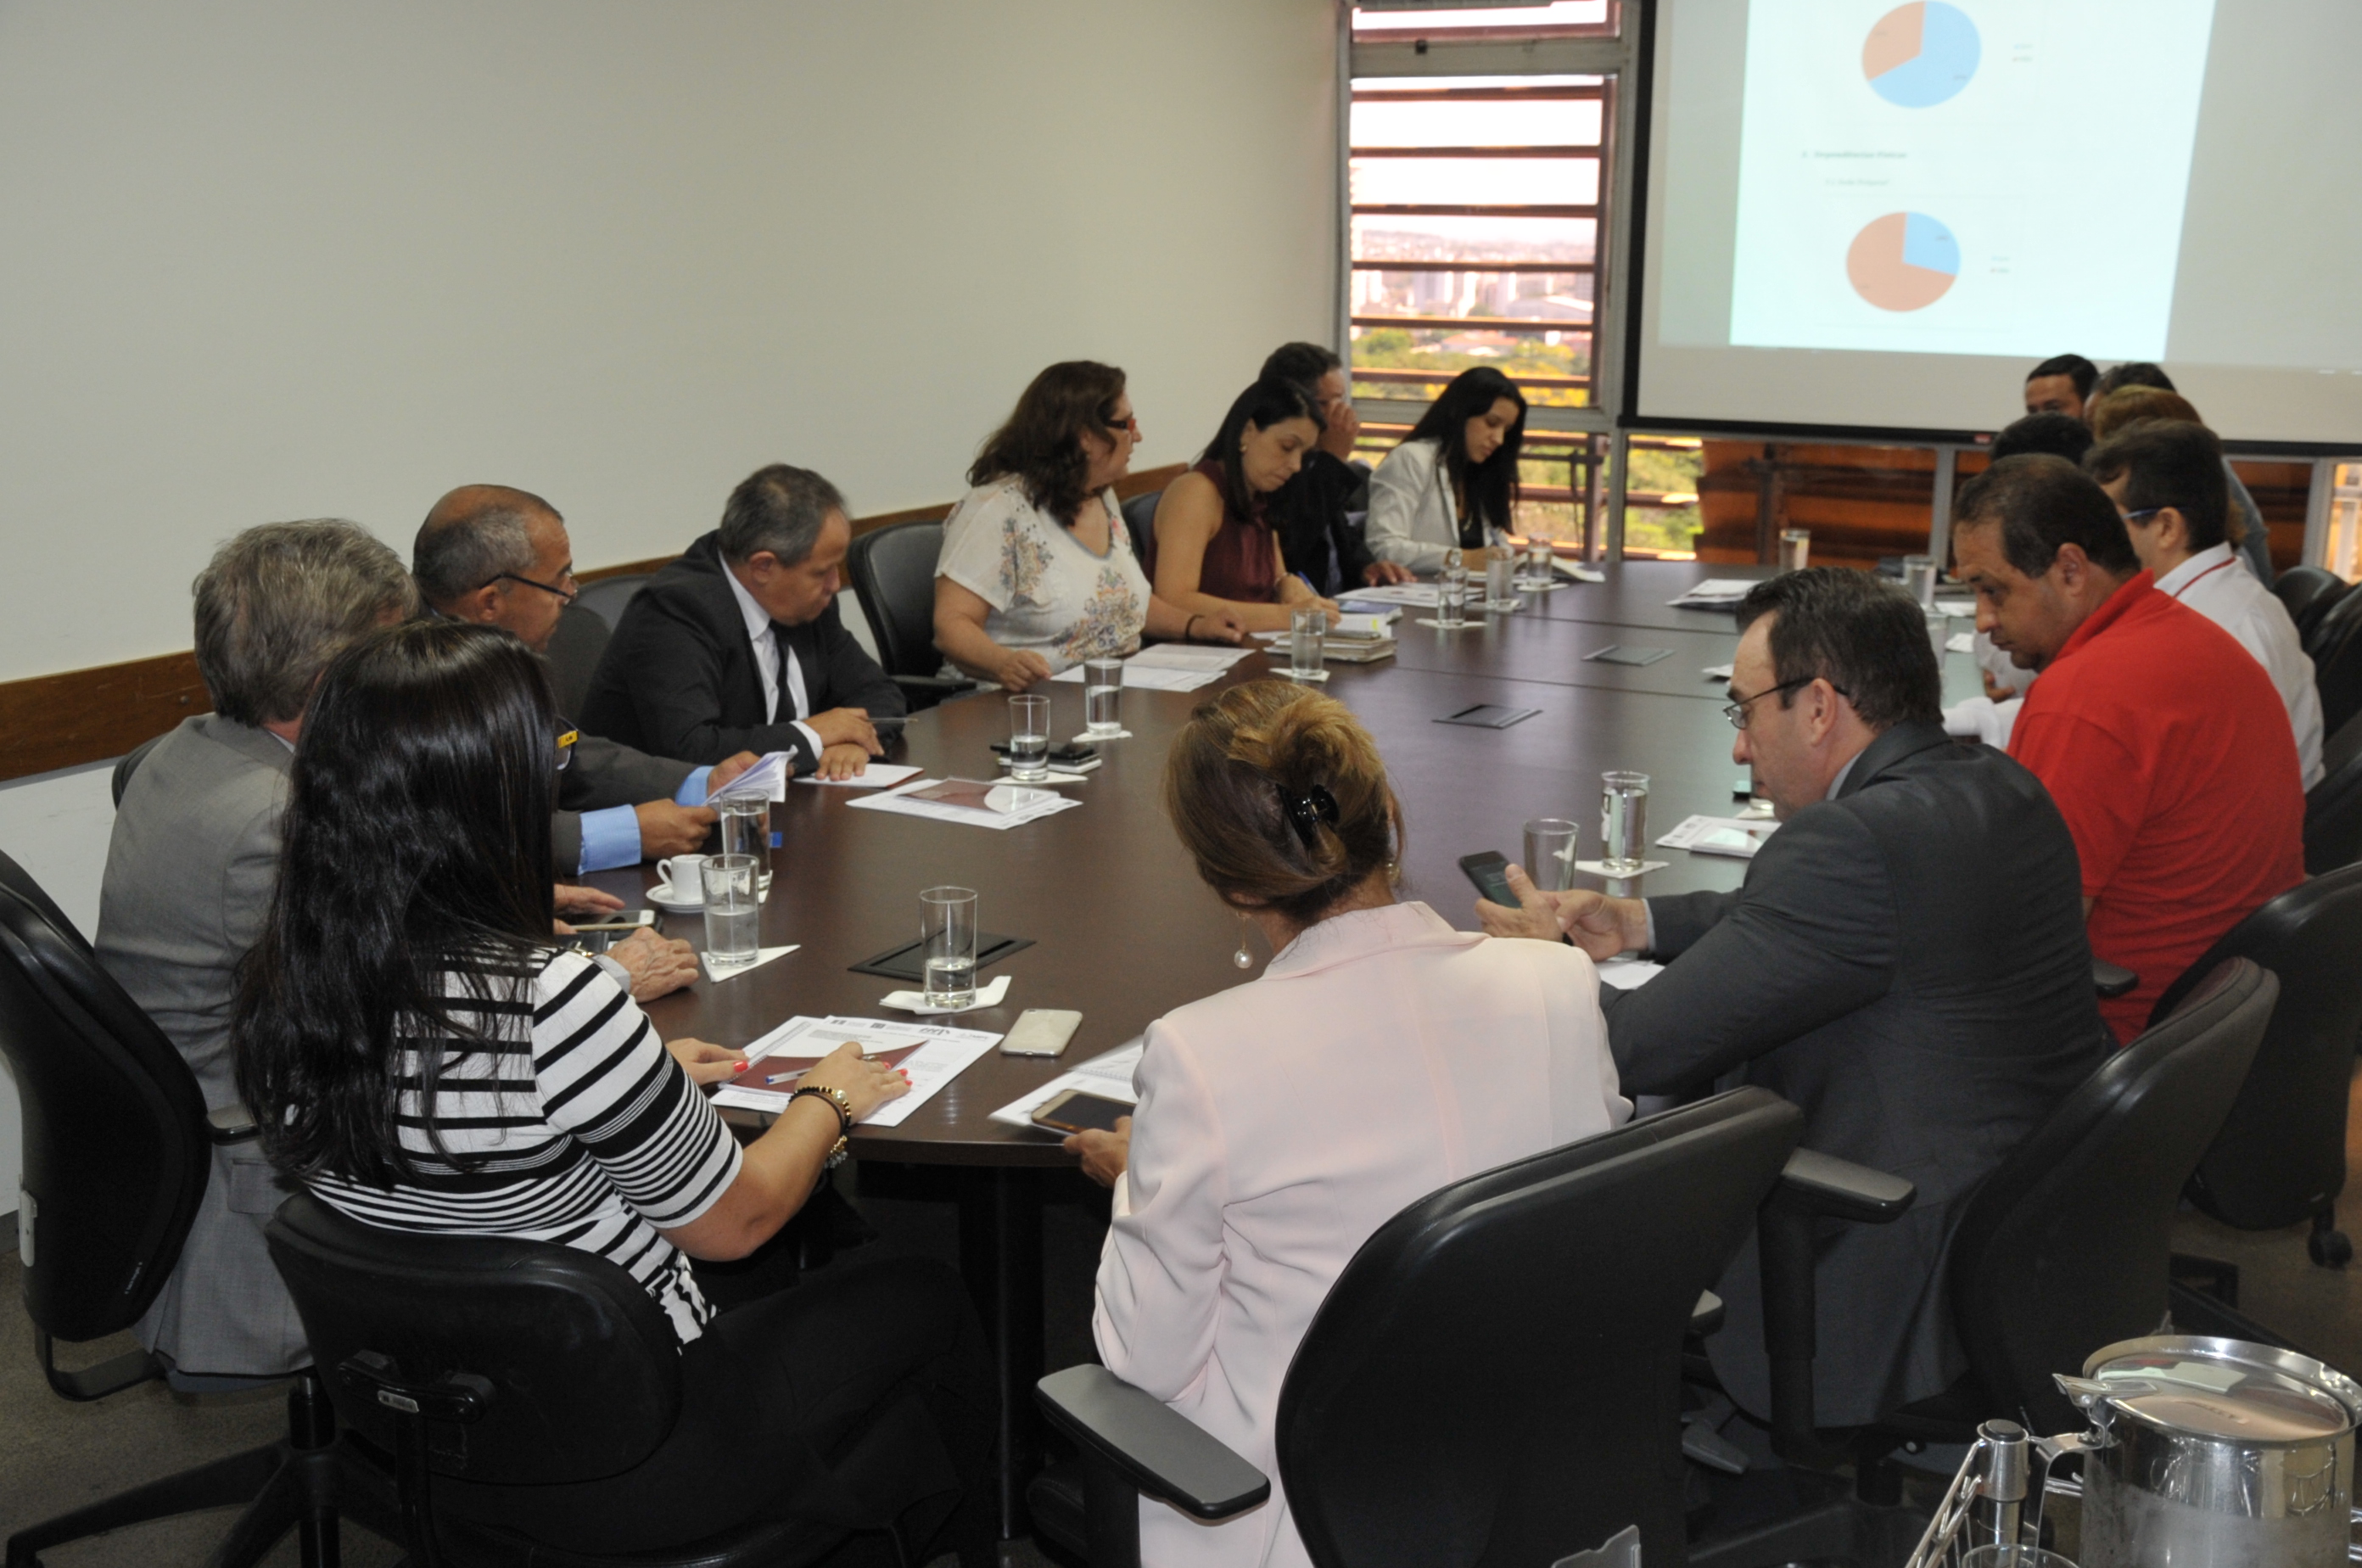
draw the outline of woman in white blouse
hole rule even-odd
[[[1232,617],[1183,612],[1155,597],[1129,536],[1111,487],[1125,475],[1141,435],[1120,370],[1091,361],[1067,361],[1045,368],[1025,390],[1007,422],[987,440],[966,476],[972,488],[947,518],[938,560],[933,622],[937,646],[959,669],[1016,692],[1089,657],[1129,656],[1143,636],[1237,643],[1242,635]]]
[[[1618,1090],[1590,960],[1571,947],[1492,939],[1455,930],[1422,903],[1396,903],[1391,882],[1400,840],[1399,812],[1370,736],[1338,701],[1284,681],[1236,686],[1200,709],[1170,751],[1165,783],[1168,811],[1204,881],[1277,950],[1262,977],[1178,1010],[1151,1025],[1138,1074],[1139,1109],[1117,1132],[1069,1139],[1093,1176],[1115,1187],[1114,1217],[1098,1274],[1094,1331],[1105,1364],[1195,1421],[1275,1478],[1271,1501],[1227,1523],[1208,1526],[1158,1501],[1142,1503],[1142,1561],[1157,1564],[1302,1564],[1308,1561],[1276,1483],[1275,1416],[1282,1378],[1314,1312],[1359,1245],[1398,1210],[1451,1181],[1620,1124],[1631,1112]]]
[[[1383,460],[1373,476],[1364,538],[1374,557],[1422,573],[1440,569],[1451,548],[1473,549],[1486,545],[1488,530],[1509,528],[1518,489],[1518,470],[1527,405],[1523,395],[1505,374],[1489,367],[1476,367],[1455,377],[1400,445]]]

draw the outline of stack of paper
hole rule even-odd
[[[1123,683],[1127,688],[1189,692],[1214,681],[1238,661],[1249,656],[1253,649],[1164,643],[1144,650],[1124,661]],[[1081,666],[1072,667],[1053,677],[1054,681],[1081,684],[1086,672]]]
[[[805,1071],[845,1043],[859,1043],[866,1055],[900,1067],[911,1082],[911,1092],[872,1111],[862,1125],[887,1128],[900,1123],[1000,1040],[999,1033],[937,1025],[834,1016],[796,1016],[748,1046],[749,1070],[718,1089],[712,1099],[715,1105],[777,1113],[784,1109]]]
[[[1751,580],[1718,580],[1709,579],[1695,584],[1681,597],[1666,602],[1673,607],[1717,609],[1735,609],[1739,602],[1757,584]]]
[[[1435,584],[1405,583],[1356,588],[1346,591],[1339,596],[1345,605],[1434,607],[1438,602],[1439,589]]]
[[[1657,841],[1659,846],[1687,849],[1694,852],[1751,858],[1780,824],[1772,821],[1692,815]]]
[[[826,779],[813,774],[796,780],[800,784],[857,789],[878,789],[890,788],[916,778],[923,769],[912,765],[894,765],[873,761],[866,765],[863,772],[844,779]]]
[[[754,766],[721,788],[711,790],[704,802],[709,808],[723,798],[785,800],[785,786],[793,776],[792,755],[785,751],[775,751],[763,755]]]
[[[1973,600],[1939,600],[1936,602],[1936,609],[1949,617],[1973,619],[1976,608]]]
[[[1003,831],[1080,805],[1081,801],[1045,790],[974,780],[922,778],[875,795],[847,801],[848,807],[880,811]]]
[[[1015,1127],[1030,1127],[1032,1110],[1062,1092],[1076,1089],[1129,1104],[1138,1103],[1131,1081],[1144,1050],[1144,1040],[1137,1039],[1063,1073],[1030,1093],[990,1113],[990,1120]]]

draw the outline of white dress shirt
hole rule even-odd
[[[1460,547],[1461,522],[1438,440],[1423,438],[1403,442],[1383,459],[1372,476],[1369,509],[1364,527],[1364,540],[1375,559],[1398,563],[1416,572],[1432,572],[1442,569],[1448,550]]]
[[[2304,653],[2291,618],[2278,598],[2257,579],[2225,542],[2198,552],[2156,580],[2157,589],[2202,614],[2226,631],[2263,666],[2287,709],[2300,760],[2302,785],[2308,790],[2323,778],[2323,723],[2312,663]]]
[[[766,723],[777,723],[780,707],[780,672],[783,666],[795,726],[808,739],[815,757],[826,749],[824,741],[803,721],[811,715],[810,702],[800,662],[793,649],[779,646],[771,617],[724,562],[723,573],[741,610],[764,689]]]

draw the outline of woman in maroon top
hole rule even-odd
[[[1303,389],[1286,381],[1263,379],[1237,398],[1199,462],[1165,490],[1154,514],[1152,549],[1146,552],[1156,597],[1196,616],[1231,615],[1248,631],[1286,630],[1293,609],[1309,604],[1328,610],[1333,622],[1338,607],[1289,570],[1266,513],[1270,497],[1296,474],[1321,432],[1320,416]]]

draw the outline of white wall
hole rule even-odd
[[[268,518],[353,515],[406,552],[418,518],[452,484],[491,480],[539,491],[566,513],[585,566],[664,554],[711,525],[731,484],[766,460],[794,459],[829,473],[865,513],[954,498],[973,447],[1041,364],[1083,355],[1126,366],[1146,436],[1142,467],[1192,456],[1271,346],[1330,332],[1334,221],[1334,0],[426,0],[394,4],[23,0],[0,7],[0,300],[1,679],[185,648],[188,582],[217,539]]]

